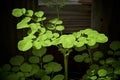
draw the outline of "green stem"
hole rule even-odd
[[[86,47],[90,57],[90,61],[91,63],[89,64],[93,64],[92,55],[90,49],[88,45],[86,45]]]
[[[66,54],[64,54],[64,68],[65,72],[64,70],[65,80],[68,80],[68,55]]]

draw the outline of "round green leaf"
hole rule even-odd
[[[113,51],[120,49],[120,41],[113,41],[111,42],[109,47],[111,48],[109,49],[115,50]]]
[[[73,35],[63,35],[60,37],[60,41],[61,41],[63,47],[66,48],[72,48],[74,45],[75,40],[75,36]]]
[[[46,27],[50,30],[55,30],[55,26],[52,24],[47,24]]]
[[[77,62],[83,62],[84,58],[82,55],[75,55],[74,60]]]
[[[15,67],[12,67],[12,71],[15,72],[17,72],[21,69],[17,66],[13,66]]]
[[[26,23],[31,21],[31,17],[26,17],[21,20],[23,21],[21,22]]]
[[[32,11],[34,10],[27,10],[25,15],[29,17],[32,17],[34,12]]]
[[[18,8],[16,8],[12,10],[12,15],[16,17],[21,17],[23,14],[22,10]]]
[[[44,14],[44,12],[42,11],[37,11],[36,13],[35,11],[35,16],[38,17],[42,17]]]
[[[97,76],[91,76],[90,79],[92,80],[96,80],[97,78]]]
[[[45,76],[42,77],[41,80],[50,80],[50,76],[45,75]]]
[[[57,24],[62,24],[63,22],[64,21],[57,19],[59,18],[56,18],[49,21],[49,22],[56,25]]]
[[[13,65],[21,65],[24,61],[24,57],[20,55],[17,55],[15,56],[10,59],[10,63]]]
[[[64,26],[60,25],[58,26],[56,26],[56,30],[60,31],[64,30]]]
[[[46,71],[46,72],[50,73],[51,72],[57,72],[62,70],[62,68],[61,64],[55,62],[51,62],[49,63],[44,65],[44,67]]]
[[[98,58],[102,58],[103,57],[103,53],[101,51],[97,51],[93,53],[93,57]]]
[[[84,46],[80,47],[75,47],[74,49],[79,52],[85,50],[86,48],[85,44]]]
[[[64,75],[59,74],[55,76],[54,76],[52,80],[64,80]]]
[[[47,48],[43,47],[42,48],[37,50],[38,49],[33,49],[32,51],[33,55],[40,57],[41,57],[47,52]]]
[[[40,66],[36,64],[32,64],[32,69],[31,73],[34,74],[35,74],[40,70]]]
[[[26,51],[30,49],[31,47],[32,49],[32,40],[30,39],[22,39],[24,40],[20,40],[18,43],[18,49],[21,51]]]
[[[46,55],[44,56],[43,57],[43,62],[49,62],[53,60],[54,59],[53,55]]]
[[[107,70],[103,69],[99,69],[97,73],[98,73],[99,76],[106,76],[107,74]]]
[[[97,40],[96,41],[100,43],[104,43],[108,41],[108,37],[106,36],[104,35],[106,34],[100,34],[97,36]]]
[[[31,72],[32,70],[32,65],[31,65],[27,63],[23,63],[20,67],[20,70],[23,72]]]
[[[116,68],[114,71],[115,74],[120,75],[120,68]]]
[[[39,57],[35,56],[31,56],[30,58],[29,56],[29,62],[32,63],[39,63]]]

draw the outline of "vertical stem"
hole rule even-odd
[[[86,44],[86,47],[88,51],[90,58],[91,65],[93,63],[92,59],[92,55],[90,50],[88,46]]]
[[[65,80],[68,80],[68,55],[66,54],[64,54],[64,68],[65,72],[64,70],[65,77]]]

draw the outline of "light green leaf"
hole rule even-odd
[[[31,17],[26,17],[24,18],[23,18],[21,22],[26,23],[30,22],[31,21]]]
[[[54,59],[53,55],[46,55],[44,56],[43,57],[43,62],[49,62],[53,60]]]
[[[29,28],[29,27],[28,23],[21,21],[23,22],[19,22],[17,25],[17,29]]]
[[[97,73],[100,77],[108,75],[107,74],[107,70],[103,69],[99,69]]]
[[[23,10],[18,8],[16,8],[12,10],[12,15],[16,17],[21,17],[23,14]]]
[[[30,49],[31,47],[32,49],[32,40],[30,39],[26,39],[28,38],[21,40],[18,42],[18,49],[21,51],[26,51]]]
[[[20,55],[17,55],[15,56],[10,59],[10,63],[13,65],[21,65],[24,61],[24,57]]]
[[[100,43],[104,43],[108,41],[108,37],[104,34],[100,34],[97,36],[97,40],[96,41]]]
[[[51,24],[47,24],[46,27],[50,30],[55,30],[55,25]]]
[[[72,48],[74,46],[75,38],[73,35],[62,35],[60,38],[60,40],[62,44],[63,47],[66,48]]]
[[[37,11],[36,13],[35,11],[35,16],[38,17],[42,17],[44,14],[44,12],[42,11]]]
[[[26,12],[26,9],[24,8],[21,9],[23,14],[27,13]]]
[[[64,26],[60,25],[58,26],[56,26],[56,30],[60,31],[64,30]]]
[[[53,24],[62,24],[63,23],[61,19],[60,21],[58,18],[56,18],[49,21],[49,22]]]
[[[27,10],[25,15],[29,17],[32,17],[34,12],[32,11],[34,10]]]

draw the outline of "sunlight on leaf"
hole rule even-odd
[[[16,8],[12,10],[12,15],[16,17],[21,17],[23,15],[23,11],[21,9],[17,8]]]

